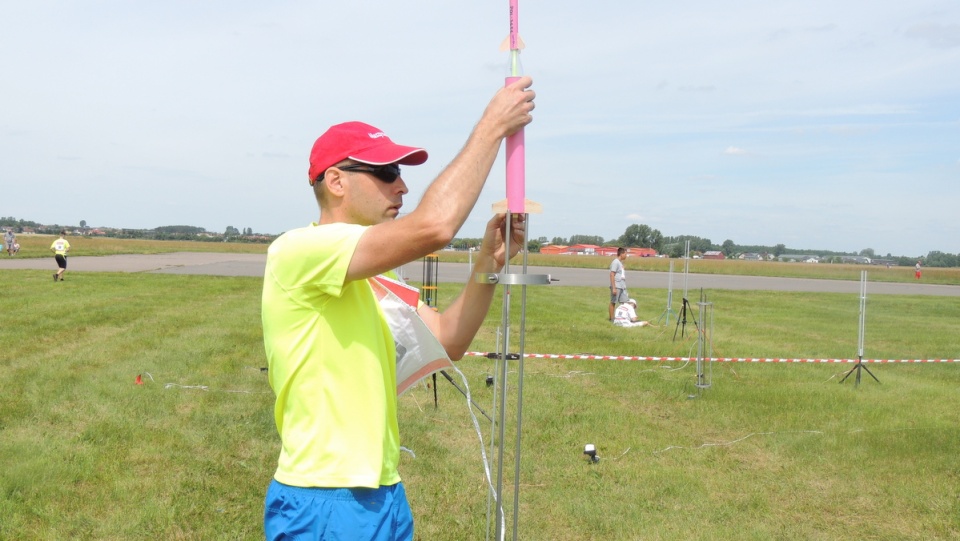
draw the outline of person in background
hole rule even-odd
[[[921,261],[918,260],[915,266],[915,277],[918,281],[921,277]]]
[[[615,311],[618,305],[627,302],[629,298],[625,277],[623,262],[627,257],[626,249],[618,246],[617,255],[612,261],[609,267],[610,275],[610,291],[609,320],[613,323],[615,316]]]
[[[63,276],[67,268],[67,255],[70,249],[70,243],[65,239],[66,231],[61,231],[58,239],[51,244],[50,248],[55,254],[55,259],[58,266],[58,271],[53,274],[54,281],[63,281]]]
[[[276,395],[274,415],[281,442],[278,466],[265,498],[264,527],[267,540],[413,540],[413,519],[399,472],[400,440],[397,415],[396,346],[386,314],[380,308],[371,280],[398,279],[394,269],[448,246],[475,205],[504,139],[529,123],[534,105],[530,78],[524,77],[497,91],[459,153],[429,186],[415,209],[399,217],[407,187],[399,167],[424,164],[428,156],[424,149],[395,144],[382,130],[358,121],[334,125],[316,140],[311,153],[308,179],[320,210],[318,222],[283,234],[269,246],[262,295],[262,324],[270,385]],[[444,348],[451,359],[461,359],[487,314],[496,286],[469,280],[458,297],[440,314],[421,302],[416,312]],[[512,217],[511,254],[505,253],[506,214],[497,214],[487,223],[472,273],[497,273],[524,242],[524,215]]]
[[[11,229],[7,229],[4,235],[4,245],[8,251],[8,255],[11,256],[15,254],[16,237],[14,233]]]
[[[617,309],[615,314],[614,325],[621,327],[641,327],[650,325],[649,321],[640,321],[636,313],[637,301],[631,298],[626,302],[620,305]]]

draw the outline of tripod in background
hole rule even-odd
[[[858,387],[861,379],[861,370],[865,370],[877,383],[881,383],[863,362],[865,326],[866,283],[867,279],[867,271],[861,271],[860,305],[859,316],[858,358],[857,363],[845,375],[840,381],[842,384],[852,372],[856,371],[855,386]]]

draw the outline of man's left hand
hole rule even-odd
[[[498,268],[502,268],[505,263],[505,243],[507,222],[506,214],[497,214],[488,222],[480,250],[485,255],[492,257]],[[509,258],[515,256],[524,247],[526,222],[524,214],[512,214],[511,219],[511,236],[509,245],[510,251]]]

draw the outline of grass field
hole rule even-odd
[[[880,384],[865,374],[861,386],[839,382],[851,365],[712,363],[712,388],[696,392],[693,363],[530,359],[526,360],[519,524],[521,539],[960,539],[960,363],[869,365]],[[273,471],[279,443],[272,421],[273,396],[266,382],[259,316],[260,279],[113,273],[70,273],[66,282],[52,284],[46,271],[0,271],[6,290],[0,320],[3,336],[0,360],[0,539],[261,539],[262,495]],[[403,454],[401,469],[416,518],[418,539],[483,539],[488,507],[479,445],[462,396],[441,378],[436,409],[433,389],[420,384],[401,398],[401,435],[416,457]],[[711,346],[715,357],[851,358],[857,355],[858,299],[852,295],[708,291],[714,310]],[[606,322],[605,289],[549,286],[528,289],[526,352],[680,357],[695,354],[695,328],[673,340],[675,327],[616,329]],[[869,298],[864,358],[899,359],[960,358],[960,298],[887,296]],[[492,360],[470,356],[456,365],[466,376],[476,402],[489,411],[492,397],[483,379],[494,370]],[[665,290],[636,290],[641,316],[656,320],[665,302]],[[496,303],[472,350],[494,351],[500,316]],[[588,465],[581,452],[585,443],[596,443],[602,461]],[[448,304],[455,290],[441,286],[439,305]],[[512,480],[504,504],[512,510]],[[511,386],[519,365],[511,364]]]
[[[151,254],[181,252],[254,253],[266,254],[268,244],[225,242],[173,241],[160,241],[144,239],[124,239],[88,236],[66,236],[71,245],[70,256],[98,256],[122,254]],[[17,256],[22,258],[51,257],[50,244],[58,237],[49,235],[21,235],[16,238],[21,245],[21,250]],[[2,255],[7,258],[5,250]]]

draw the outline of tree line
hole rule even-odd
[[[645,224],[632,224],[626,228],[623,234],[614,239],[605,239],[599,236],[587,235],[574,235],[568,238],[558,237],[549,238],[543,237],[528,241],[528,251],[537,252],[545,244],[562,245],[588,244],[600,246],[617,246],[651,248],[662,254],[675,258],[684,257],[688,240],[691,257],[711,251],[722,252],[726,258],[733,258],[745,253],[769,254],[776,257],[793,254],[816,255],[827,262],[840,262],[843,256],[862,256],[875,260],[880,259],[893,265],[902,266],[913,266],[918,260],[925,267],[960,267],[960,254],[952,254],[939,251],[931,251],[925,256],[896,256],[889,254],[881,257],[871,248],[866,248],[856,253],[839,252],[826,250],[802,249],[787,248],[783,243],[772,246],[760,245],[739,245],[730,238],[719,244],[712,243],[711,239],[692,235],[664,236],[660,231]],[[477,243],[472,246],[479,246],[479,239],[465,239]]]
[[[560,237],[529,239],[527,250],[537,254],[542,246],[549,244],[566,246],[580,244],[651,248],[662,254],[675,258],[684,257],[688,240],[691,257],[710,251],[722,252],[729,259],[745,253],[770,254],[777,257],[782,255],[801,254],[817,255],[828,262],[839,262],[842,256],[864,256],[873,260],[880,259],[896,266],[913,266],[918,260],[925,267],[960,267],[960,255],[935,251],[919,257],[886,255],[879,257],[872,248],[866,248],[854,254],[824,250],[800,249],[791,249],[782,244],[772,246],[756,245],[739,245],[729,238],[720,244],[714,244],[710,239],[692,235],[664,236],[660,231],[645,224],[631,224],[625,229],[624,233],[615,239],[605,239],[601,236],[591,235],[573,235],[568,238]],[[142,238],[158,240],[226,241],[237,242],[270,243],[277,235],[255,233],[249,227],[241,230],[231,225],[226,227],[224,233],[207,232],[204,228],[184,225],[173,225],[147,229],[128,229],[102,228],[105,236],[120,238]],[[17,233],[21,233],[25,227],[42,234],[58,234],[62,229],[87,231],[86,220],[80,220],[79,226],[46,225],[12,217],[0,217],[0,227],[13,229]],[[480,246],[482,238],[455,238],[449,247],[458,250],[466,250]]]
[[[103,236],[113,238],[134,239],[197,241],[208,242],[215,241],[257,243],[268,243],[275,239],[277,235],[255,233],[252,228],[247,227],[241,230],[233,226],[226,226],[224,233],[208,232],[205,228],[201,227],[182,225],[171,225],[147,229],[111,228],[107,227],[97,228]],[[20,235],[27,228],[36,233],[56,235],[63,230],[85,234],[90,232],[86,220],[81,220],[78,226],[54,224],[42,224],[32,221],[20,219],[13,217],[0,217],[0,228],[9,228]]]

